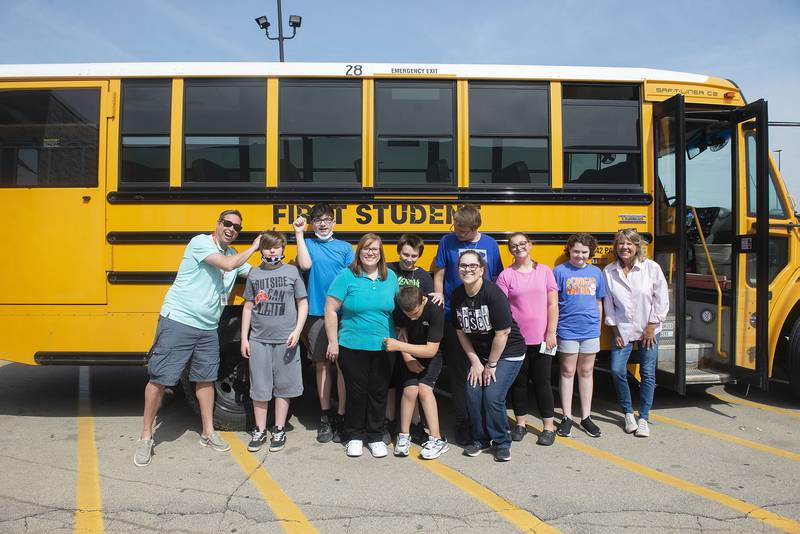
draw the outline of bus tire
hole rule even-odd
[[[215,391],[215,399],[213,419],[215,428],[219,430],[242,431],[250,430],[254,426],[252,403],[249,394],[249,361],[241,357],[240,349],[240,330],[241,306],[229,306],[223,312],[218,330],[220,341],[220,362],[218,378],[214,383]],[[188,380],[188,369],[181,380],[187,401],[194,411],[199,414],[199,406],[194,389],[194,384]]]
[[[238,345],[234,350],[221,350],[219,376],[218,380],[214,382],[215,398],[213,420],[216,430],[246,431],[253,427],[252,410],[252,403],[249,396],[249,371],[248,362],[240,356]],[[181,380],[183,390],[188,403],[196,414],[200,415],[199,406],[195,393],[195,384],[189,381],[187,369]]]
[[[800,316],[795,321],[794,325],[790,332],[787,348],[788,349],[790,384],[795,397],[800,398]]]

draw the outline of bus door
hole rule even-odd
[[[737,126],[738,164],[737,183],[738,195],[736,221],[737,234],[735,240],[736,265],[734,318],[736,335],[734,357],[730,359],[732,372],[738,381],[766,388],[769,357],[768,350],[768,317],[770,269],[769,202],[770,183],[769,170],[767,102],[760,100],[731,112],[731,122]]]
[[[655,199],[654,260],[660,265],[668,282],[670,302],[670,311],[661,333],[656,374],[657,384],[685,394],[686,355],[685,350],[686,331],[685,318],[685,289],[686,211],[685,193],[686,189],[685,162],[685,109],[684,96],[679,94],[665,101],[654,104],[654,115],[653,120],[655,155]]]
[[[105,200],[106,186],[108,119],[113,117],[116,100],[111,93],[107,81],[0,82],[0,202],[5,220],[7,266],[0,271],[0,304],[102,304],[106,302],[106,271],[109,258],[105,238]]]

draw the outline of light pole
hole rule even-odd
[[[269,40],[277,40],[279,43],[279,54],[280,62],[284,62],[284,40],[288,40],[295,37],[297,28],[301,27],[302,18],[297,15],[290,15],[289,20],[289,25],[292,29],[292,35],[288,37],[283,36],[282,15],[282,9],[281,0],[277,0],[278,22],[278,37],[271,37],[268,30],[270,23],[266,16],[257,17],[255,20],[259,27],[264,30],[266,35]]]
[[[779,173],[781,169],[781,155],[782,149],[777,149],[773,151],[773,152],[777,153],[778,159],[778,161]]]

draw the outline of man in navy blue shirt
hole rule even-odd
[[[456,441],[461,445],[469,444],[469,431],[466,404],[466,378],[469,366],[467,358],[461,347],[450,319],[450,301],[453,290],[462,284],[458,271],[458,256],[465,250],[475,250],[483,256],[487,264],[485,275],[494,281],[503,269],[499,248],[495,239],[478,231],[482,221],[478,206],[467,204],[458,209],[454,214],[453,232],[442,237],[439,244],[434,267],[434,294],[444,299],[446,316],[443,349],[452,394],[456,425]]]

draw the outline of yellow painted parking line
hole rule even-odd
[[[77,430],[77,470],[76,493],[76,508],[74,520],[74,533],[104,533],[104,527],[95,436],[95,427],[91,409],[91,405],[89,389],[89,369],[85,366],[79,368],[79,384]]]
[[[613,464],[634,473],[662,483],[683,491],[697,495],[742,513],[747,517],[757,519],[773,527],[788,533],[800,534],[800,523],[766,510],[758,506],[671,475],[666,474],[616,455],[585,444],[577,439],[557,437],[557,443]],[[536,433],[540,433],[540,429],[530,424],[526,425]]]
[[[317,533],[317,530],[300,509],[282,489],[261,465],[254,455],[250,453],[237,435],[231,432],[219,432],[231,444],[231,452],[241,468],[269,506],[280,523],[284,531],[288,533]]]
[[[771,406],[736,397],[723,393],[719,393],[706,391],[706,394],[716,398],[721,401],[750,407],[791,417],[800,418],[800,412],[793,410]]]
[[[756,450],[762,452],[782,457],[796,461],[800,461],[800,454],[761,444],[756,442],[702,427],[702,426],[684,422],[650,412],[650,419],[656,421],[706,435],[712,437]]]
[[[418,457],[420,450],[416,447],[412,447],[413,453],[409,455],[418,463],[492,509],[507,521],[523,532],[554,534],[561,532],[533,514],[517,506],[465,475],[436,460],[425,460]]]

